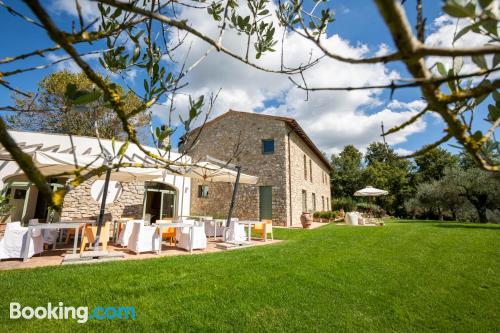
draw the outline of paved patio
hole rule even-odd
[[[73,241],[70,244],[58,243],[56,250],[48,250],[30,258],[26,263],[19,259],[0,260],[0,270],[4,270],[19,269],[61,265],[66,254],[72,253]],[[122,248],[113,244],[108,244],[108,251],[110,254],[115,253],[120,253],[124,254],[124,258],[114,259],[112,261],[125,260],[137,260],[162,257],[185,255],[193,255],[220,252],[227,251],[216,247],[216,243],[222,243],[222,241],[209,238],[206,250],[195,250],[191,253],[185,250],[178,248],[173,245],[170,246],[166,241],[163,242],[161,254],[159,255],[155,252],[148,252],[137,255],[129,251],[125,248]],[[268,240],[266,243],[262,240],[253,239],[251,245],[245,247],[261,246],[275,244],[281,242],[280,240]],[[97,259],[90,263],[95,263],[99,262]],[[91,264],[88,262],[83,262],[80,264]]]

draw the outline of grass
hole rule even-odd
[[[89,265],[52,267],[36,269],[0,272],[0,332],[42,331],[67,332],[78,330],[134,332],[147,331],[286,331],[417,332],[434,331],[491,332],[499,330],[500,288],[500,225],[467,225],[455,223],[391,221],[384,228],[327,226],[313,230],[275,230],[275,237],[288,240],[276,245],[219,253]],[[8,320],[8,306],[13,300],[34,307],[62,301],[66,305],[94,307],[100,305],[135,306],[138,318],[134,321],[93,320],[81,325],[75,321],[37,320]]]

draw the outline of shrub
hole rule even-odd
[[[346,212],[349,212],[354,211],[357,209],[357,205],[356,201],[351,198],[347,197],[343,197],[345,198],[338,198],[332,199],[332,209],[334,210],[338,210],[342,209]]]
[[[385,211],[379,206],[375,204],[370,203],[366,203],[362,202],[364,203],[358,203],[357,206],[357,210],[361,212],[366,213],[370,212],[372,214],[376,217],[382,217],[385,215]]]
[[[340,214],[339,211],[320,211],[314,213],[314,218],[329,219],[335,219]]]

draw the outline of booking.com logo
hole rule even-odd
[[[29,306],[21,306],[21,304],[16,302],[11,302],[9,314],[11,319],[34,319],[65,320],[72,319],[81,324],[85,323],[89,320],[102,320],[106,319],[115,320],[136,320],[135,306],[121,306],[117,307],[113,306],[100,306],[94,307],[90,312],[88,307],[84,306],[77,307],[71,306],[64,306],[63,302],[59,302],[58,305],[52,305],[52,303],[48,303],[47,306],[39,306],[34,308]]]

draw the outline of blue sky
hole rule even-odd
[[[236,80],[224,70],[213,72],[214,63],[219,64],[217,55],[211,55],[212,59],[207,59],[207,63],[194,70],[187,78],[190,84],[185,92],[196,95],[214,92],[221,88],[223,93],[215,109],[214,116],[232,108],[248,111],[283,114],[295,117],[321,149],[329,153],[336,152],[346,144],[352,142],[362,149],[371,141],[380,137],[380,119],[390,124],[398,119],[398,113],[413,113],[411,105],[419,103],[420,94],[418,89],[402,89],[394,92],[392,104],[388,92],[376,92],[358,97],[367,101],[356,103],[356,97],[350,102],[342,102],[350,99],[348,93],[332,96],[321,95],[316,99],[313,93],[307,103],[303,102],[305,95],[285,84],[286,78],[277,79],[279,88],[264,86],[267,79],[262,73],[256,74],[245,65],[235,64],[230,71],[239,73],[240,79]],[[371,55],[380,50],[382,43],[394,50],[391,38],[373,2],[365,0],[349,1],[331,1],[337,17],[327,32],[332,44],[350,51]],[[0,58],[14,55],[53,45],[41,29],[7,13],[6,9],[0,8],[0,29],[4,46],[0,50]],[[420,126],[390,142],[394,148],[404,151],[414,151],[426,143],[431,143],[441,137],[443,132],[443,124],[438,118],[428,115]],[[424,14],[427,19],[427,34],[436,33],[436,38],[441,39],[447,25],[438,19],[443,17],[441,1],[424,1]],[[57,69],[72,67],[70,63],[9,78],[11,84],[26,91],[34,91],[39,80],[48,73]],[[43,2],[60,26],[69,28],[73,18],[70,7],[73,1],[56,0]],[[344,67],[332,63],[332,67],[325,64],[325,69],[331,69],[329,86],[337,86],[336,76],[344,77],[342,84],[349,82],[350,73],[358,79],[365,74],[362,70],[355,72],[348,68],[348,73],[340,72]],[[377,71],[367,73],[367,80],[385,72],[396,72],[402,77],[409,77],[402,65],[392,63]],[[15,64],[27,67],[49,63],[48,58],[35,57]],[[405,8],[413,26],[415,19],[415,0],[406,0]],[[11,101],[11,92],[0,86],[0,105],[9,105]],[[164,123],[164,110],[159,106],[154,113],[154,126]],[[127,82],[136,89],[141,90],[143,76],[140,74]],[[32,15],[19,1],[4,1],[27,14]],[[479,119],[476,124],[480,130],[486,128],[486,124]],[[178,107],[180,113],[186,102],[180,97]],[[203,43],[195,41],[201,52],[207,47]],[[5,71],[12,69],[14,65],[3,65],[0,70]],[[51,60],[61,56],[62,51],[51,54]],[[322,86],[327,78],[318,79],[318,85]],[[183,133],[177,130],[174,141]],[[312,86],[317,74],[311,74]],[[350,128],[358,120],[359,127]],[[448,149],[456,150],[448,145],[443,146]],[[80,47],[81,52],[89,48]],[[482,104],[483,111],[487,103]],[[332,132],[339,133],[336,137]],[[257,86],[251,81],[257,81]],[[317,109],[316,113],[310,111]]]

